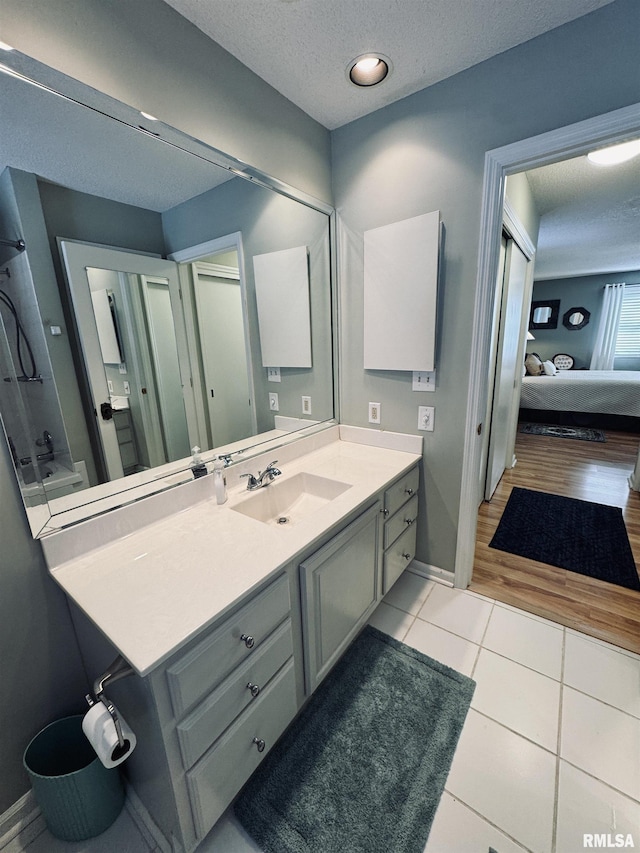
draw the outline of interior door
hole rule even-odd
[[[241,289],[239,275],[225,274],[214,274],[213,264],[196,264],[192,265],[193,283],[207,404],[212,446],[221,446],[254,434],[255,428],[252,407]]]
[[[528,269],[529,261],[514,241],[508,237],[506,244],[503,285],[501,292],[497,346],[495,380],[493,390],[485,488],[485,499],[490,500],[507,466],[512,468],[517,414],[517,407],[514,402],[517,398],[522,377],[522,358],[524,333],[523,320],[528,281]]]
[[[154,422],[162,425],[162,410],[150,412],[154,400],[161,400],[152,371],[144,369],[145,363],[153,363],[153,353],[145,360],[139,354],[149,349],[150,331],[154,324],[154,316],[147,314],[144,329],[138,311],[127,309],[141,300],[132,290],[120,292],[120,301],[126,313],[120,332],[121,351],[118,356],[103,354],[93,302],[92,292],[100,278],[95,272],[115,273],[122,286],[139,281],[143,284],[142,302],[148,295],[144,282],[149,279],[162,282],[172,295],[171,304],[174,308],[180,304],[177,266],[174,262],[122,250],[73,241],[59,240],[71,295],[84,361],[86,376],[95,414],[94,423],[102,453],[102,461],[107,480],[119,479],[124,474],[116,426],[111,413],[115,397],[125,396],[124,405],[140,401],[144,423]],[[189,386],[188,361],[181,356],[179,370],[181,374],[180,383],[174,385],[172,406],[177,401],[182,412],[183,432],[188,438],[177,445],[167,443],[165,434],[150,436],[149,448],[155,448],[150,464],[157,464],[186,456],[189,452],[188,427],[184,390]],[[183,318],[174,314],[174,341],[179,354],[186,353],[186,341]],[[122,382],[123,394],[114,393],[114,384]],[[146,443],[146,434],[138,436],[140,443]],[[155,458],[162,443],[161,460]],[[128,332],[130,346],[123,345]],[[120,364],[110,362],[120,357]],[[162,299],[163,311],[168,303]]]

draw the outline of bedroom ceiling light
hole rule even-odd
[[[140,110],[140,114],[145,118],[151,121],[158,121],[158,119],[154,116],[146,112]]]
[[[347,67],[347,74],[350,81],[355,85],[361,87],[368,87],[376,85],[383,81],[388,75],[391,69],[391,63],[389,59],[380,54],[370,53],[359,56],[351,61]]]
[[[636,139],[590,152],[587,156],[590,161],[599,165],[614,165],[625,162],[640,154],[640,140]]]

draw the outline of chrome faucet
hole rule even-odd
[[[268,485],[272,482],[275,477],[281,475],[282,472],[278,468],[274,467],[277,461],[276,459],[267,466],[267,467],[263,472],[259,473],[257,477],[249,473],[240,476],[248,478],[247,490],[252,491]]]

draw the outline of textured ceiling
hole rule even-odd
[[[526,172],[541,218],[535,272],[536,280],[593,274],[599,272],[621,272],[640,269],[640,157],[613,167],[595,166],[583,156]]]
[[[336,128],[612,2],[608,0],[430,0],[165,0],[168,4],[299,107],[330,130]],[[393,71],[383,83],[370,89],[355,88],[347,79],[346,66],[353,58],[374,50],[392,59]]]

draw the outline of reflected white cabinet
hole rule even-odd
[[[435,369],[436,315],[440,230],[440,212],[429,213],[373,229],[364,232],[364,368],[374,370],[431,371]]]

